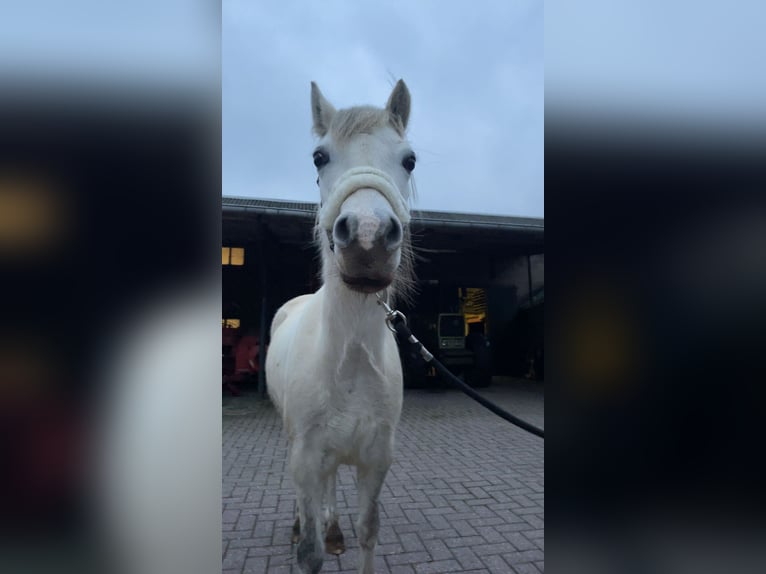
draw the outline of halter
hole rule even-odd
[[[333,187],[327,201],[321,208],[319,216],[319,225],[330,234],[336,220],[340,213],[341,205],[351,194],[360,189],[371,188],[381,193],[389,203],[403,226],[410,222],[410,215],[407,202],[399,191],[397,185],[389,175],[382,171],[370,166],[353,167],[342,174]]]

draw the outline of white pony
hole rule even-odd
[[[361,550],[360,573],[373,574],[373,556],[379,528],[378,498],[392,459],[395,432],[402,408],[402,370],[394,334],[386,328],[383,309],[377,304],[376,293],[406,288],[411,269],[408,232],[410,175],[415,165],[415,155],[404,137],[410,110],[410,93],[401,79],[391,93],[385,109],[366,106],[335,110],[313,82],[311,93],[313,130],[320,139],[313,154],[321,195],[316,232],[321,251],[323,286],[314,294],[297,297],[284,304],[274,316],[266,367],[269,395],[281,414],[289,442],[289,466],[297,491],[298,519],[294,528],[298,563],[304,574],[320,572],[325,551],[341,554],[345,549],[335,509],[336,472],[340,464],[356,465],[360,512],[357,531]]]

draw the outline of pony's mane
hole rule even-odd
[[[394,129],[400,137],[404,137],[405,131],[400,119],[392,114],[387,110],[371,106],[357,106],[338,110],[333,117],[329,130],[334,140],[340,143],[347,141],[354,135],[362,133],[371,133],[377,128],[388,125]]]

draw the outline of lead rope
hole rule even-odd
[[[407,325],[406,316],[399,311],[391,308],[387,302],[388,294],[386,290],[386,301],[377,292],[376,296],[378,304],[384,308],[387,328],[397,335],[400,342],[407,341],[418,346],[418,350],[425,361],[433,365],[443,378],[486,408],[507,421],[528,432],[544,439],[544,430],[513,415],[501,407],[483,397],[468,385],[453,374],[439,361],[424,346],[412,333]]]

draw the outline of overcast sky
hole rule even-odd
[[[347,1],[306,2],[223,0],[223,195],[318,201],[316,177],[311,155],[315,141],[311,133],[310,82],[316,80],[327,99],[337,107],[365,104],[383,106],[397,78],[404,78],[414,99],[408,134],[418,157],[415,179],[418,196],[415,208],[542,217],[544,213],[543,143],[544,139],[543,4],[541,0],[490,1],[467,3],[432,1],[357,2]]]

